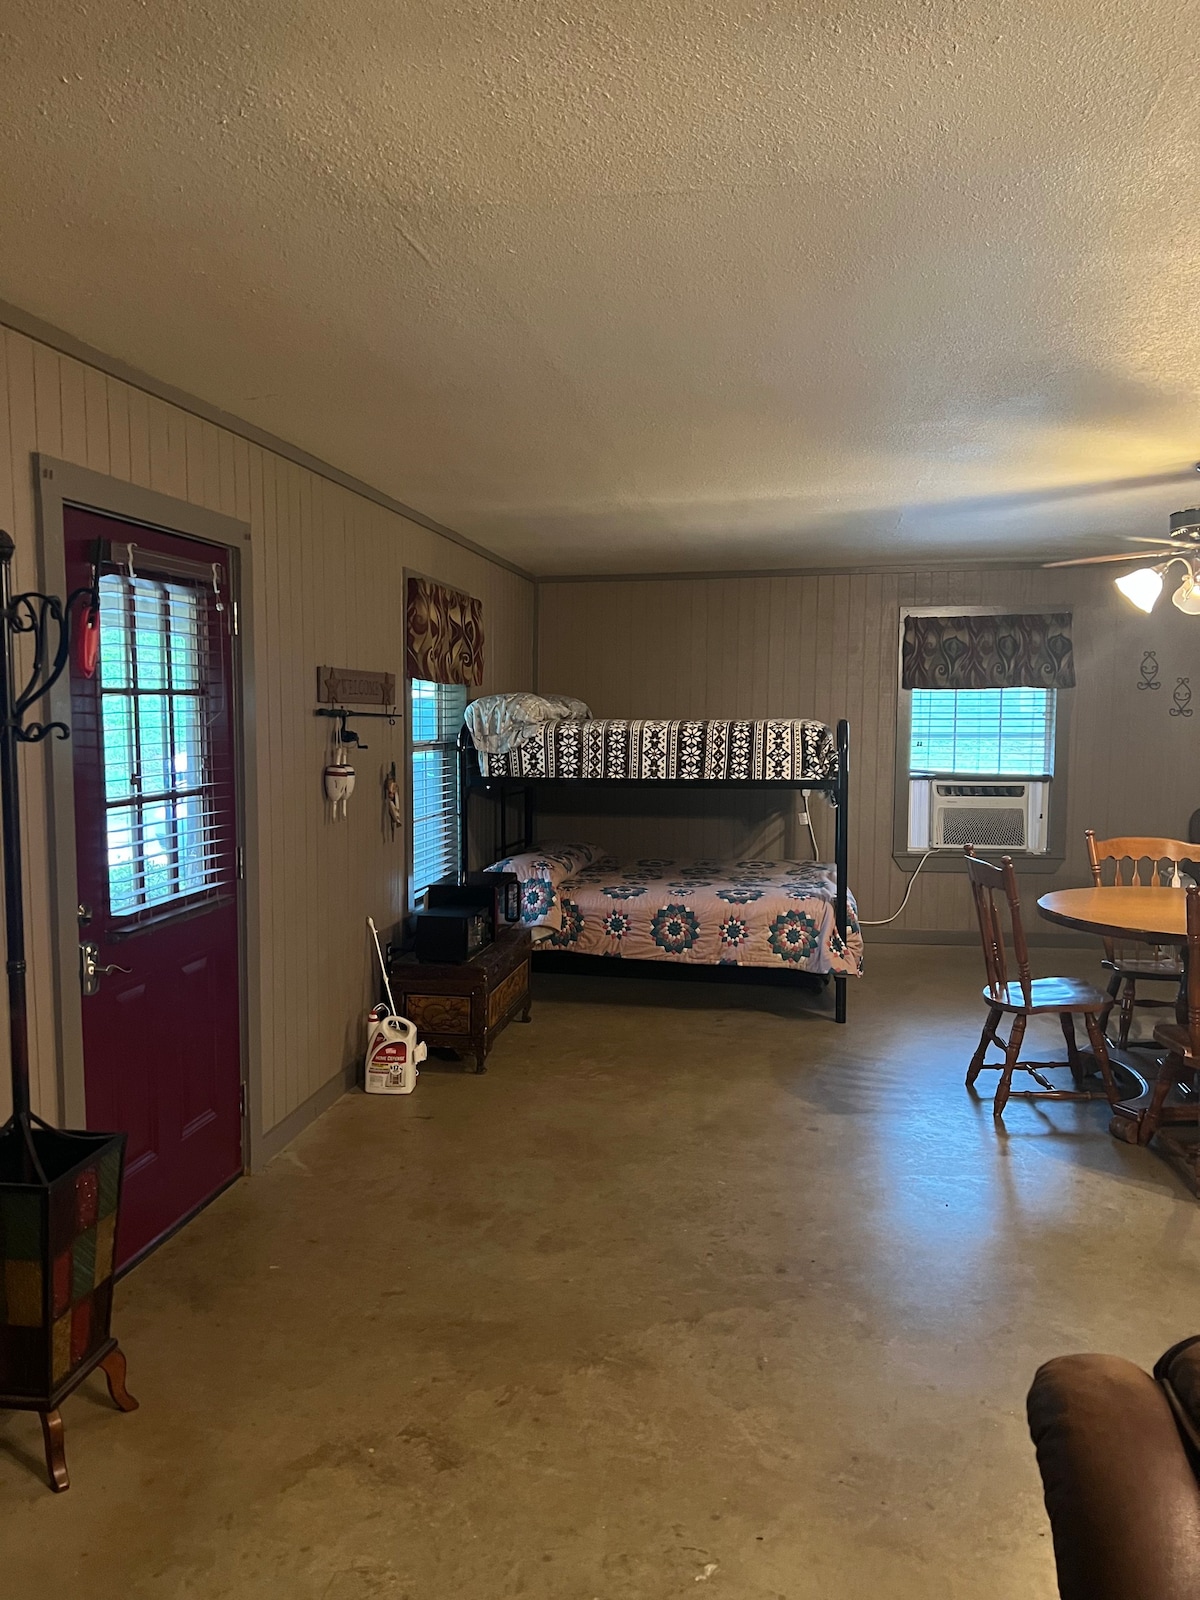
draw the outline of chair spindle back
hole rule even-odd
[[[1090,828],[1085,834],[1093,883],[1097,886],[1136,887],[1174,886],[1178,884],[1180,864],[1194,864],[1200,857],[1200,846],[1173,838],[1122,836],[1099,840]],[[1133,949],[1129,944],[1120,945],[1109,936],[1102,940],[1108,962],[1120,960],[1121,952]]]
[[[1002,922],[996,899],[998,893],[1003,894],[1009,913],[1013,951],[1020,984],[1026,1004],[1031,1003],[1032,978],[1025,935],[1021,918],[1019,894],[1014,866],[1010,857],[1003,855],[999,866],[976,857],[973,844],[964,845],[964,855],[980,930],[989,992],[996,998],[1003,998],[1009,982],[1008,968]]]

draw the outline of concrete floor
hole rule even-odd
[[[122,1417],[92,1382],[66,1405],[71,1491],[54,1497],[42,1483],[38,1426],[29,1416],[0,1417],[0,1591],[26,1600],[71,1593],[83,1600],[370,1600],[652,1600],[709,1592],[742,1600],[996,1600],[1054,1596],[1052,1560],[1022,1399],[1036,1364],[1062,1350],[1107,1348],[1146,1362],[1199,1325],[1200,1210],[1155,1155],[1112,1142],[1103,1106],[1011,1106],[1003,1132],[961,1081],[981,1021],[977,951],[876,947],[842,1030],[791,993],[612,980],[542,979],[532,1026],[508,1030],[485,1078],[428,1070],[411,1100],[347,1096],[263,1175],[238,1185],[119,1286],[116,1320],[142,1410]],[[1088,957],[1039,952],[1061,970],[1088,971]]]

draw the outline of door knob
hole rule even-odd
[[[80,978],[82,994],[86,997],[92,996],[98,993],[101,979],[115,972],[130,974],[132,969],[114,963],[105,965],[99,965],[99,947],[95,942],[87,941],[80,944]]]

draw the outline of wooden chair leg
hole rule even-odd
[[[1082,1086],[1084,1079],[1084,1070],[1078,1047],[1073,1015],[1068,1012],[1060,1012],[1059,1018],[1067,1049],[1067,1057],[1073,1081],[1077,1087]]]
[[[991,1006],[978,1045],[969,1065],[965,1083],[968,1088],[973,1086],[983,1066],[986,1053],[989,1046],[996,1038],[996,1029],[1002,1015],[1000,1007]]]
[[[138,1409],[139,1402],[129,1394],[126,1385],[127,1364],[125,1356],[118,1346],[99,1364],[105,1376],[110,1396],[116,1406],[124,1412],[131,1412]]]
[[[65,1437],[62,1416],[58,1410],[39,1412],[43,1436],[48,1477],[50,1485],[55,1492],[68,1490],[70,1483],[65,1454]]]
[[[1018,1013],[1013,1016],[1005,1056],[1005,1061],[997,1088],[993,1106],[993,1114],[997,1119],[1001,1116],[1011,1092],[1012,1076],[1018,1061],[1027,1020],[1023,1013]]]
[[[1127,977],[1121,997],[1120,1008],[1120,1018],[1118,1038],[1119,1047],[1123,1050],[1127,1047],[1131,1030],[1136,1002],[1136,983],[1134,977]]]
[[[1174,1053],[1169,1053],[1161,1061],[1149,1101],[1138,1125],[1137,1144],[1148,1145],[1158,1128],[1167,1095],[1185,1068],[1182,1058]]]
[[[1084,1014],[1084,1022],[1090,1044],[1104,1082],[1106,1097],[1110,1105],[1116,1104],[1118,1097],[1118,1091],[1113,1075],[1103,1028],[1096,1014]]]
[[[1101,1031],[1106,1034],[1110,1016],[1118,997],[1122,980],[1120,972],[1114,971],[1107,986],[1108,1003],[1103,1009],[1099,1017]]]

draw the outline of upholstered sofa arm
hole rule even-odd
[[[1197,1600],[1200,1569],[1200,1491],[1169,1404],[1160,1386],[1132,1362],[1106,1355],[1083,1354],[1055,1358],[1037,1371],[1027,1402],[1029,1424],[1041,1470],[1063,1600]]]

